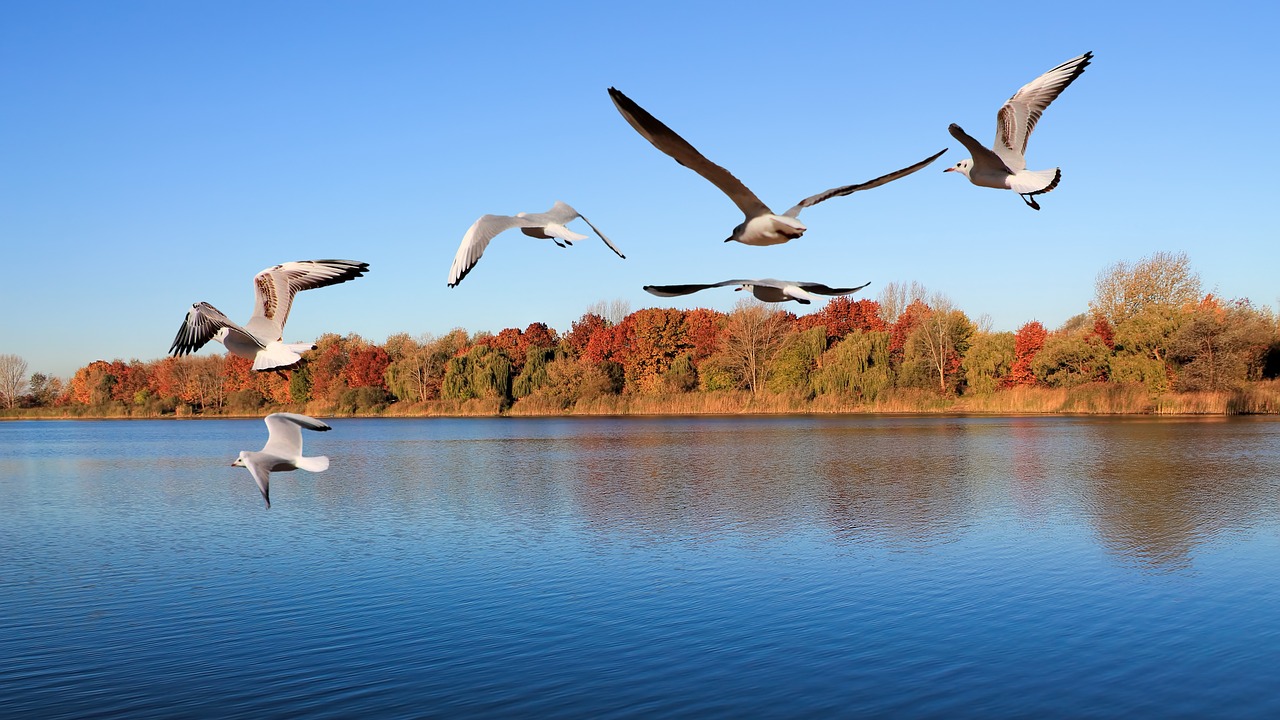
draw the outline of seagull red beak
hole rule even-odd
[[[949,167],[945,169],[944,168],[944,172],[950,172],[955,171],[955,167],[953,166],[954,167]]]

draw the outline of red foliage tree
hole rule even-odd
[[[728,315],[714,310],[701,308],[685,311],[684,316],[687,343],[691,346],[693,361],[696,363],[716,353],[720,347],[722,338]]]
[[[386,389],[385,372],[390,363],[390,355],[383,347],[376,345],[365,345],[353,349],[349,355],[349,360],[341,375],[347,386],[351,388],[362,387],[372,387]]]
[[[582,357],[586,352],[588,346],[596,333],[607,330],[610,326],[607,320],[595,313],[586,313],[578,320],[573,322],[569,331],[564,338],[570,353],[577,357]]]
[[[846,295],[831,299],[821,310],[798,318],[797,329],[801,331],[822,325],[826,327],[828,344],[834,343],[854,331],[883,331],[888,327],[879,315],[880,307],[878,302],[867,299],[853,300]]]
[[[1032,321],[1023,325],[1015,334],[1015,357],[1009,373],[1004,380],[1005,387],[1026,386],[1032,386],[1036,384],[1037,380],[1031,368],[1031,364],[1036,355],[1043,347],[1048,335],[1047,331],[1039,321]]]
[[[928,305],[920,300],[914,300],[903,311],[889,329],[890,333],[890,351],[897,359],[901,357],[908,338],[916,328],[931,311]]]

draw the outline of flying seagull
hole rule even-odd
[[[580,218],[602,239],[607,246],[621,258],[625,259],[625,255],[586,218],[569,205],[557,200],[551,209],[543,213],[518,213],[514,216],[506,216],[486,214],[475,221],[465,234],[455,256],[449,273],[448,286],[453,288],[466,276],[477,263],[488,244],[497,235],[511,228],[518,228],[528,236],[543,239],[551,239],[561,248],[588,237],[565,228],[568,222]]]
[[[254,479],[266,504],[270,509],[269,488],[269,476],[272,471],[292,471],[296,469],[318,472],[326,470],[330,463],[328,456],[302,457],[302,429],[329,431],[331,427],[323,422],[302,414],[277,412],[267,415],[264,420],[268,428],[269,436],[266,444],[261,451],[241,451],[231,466],[246,467]]]
[[[943,172],[960,172],[974,185],[999,189],[1010,189],[1018,193],[1029,207],[1036,210],[1041,208],[1033,196],[1049,192],[1057,186],[1061,178],[1060,168],[1037,171],[1026,171],[1025,151],[1029,137],[1045,109],[1085,70],[1093,56],[1091,51],[1063,63],[1025,85],[1004,104],[997,114],[997,130],[993,149],[988,149],[953,122],[948,131],[973,154]]]
[[[749,245],[763,246],[783,243],[801,236],[808,229],[797,217],[802,210],[831,198],[877,187],[911,174],[927,166],[944,153],[946,149],[918,163],[863,183],[834,188],[806,198],[781,215],[777,215],[737,178],[724,168],[710,161],[684,139],[621,92],[611,87],[609,93],[617,109],[634,129],[657,148],[685,166],[700,174],[727,195],[745,214],[745,221],[736,227],[725,242],[736,241]]]
[[[288,262],[265,269],[254,276],[255,302],[253,315],[243,327],[233,322],[213,306],[205,302],[193,303],[170,349],[173,356],[181,356],[198,350],[210,340],[216,340],[224,344],[228,352],[253,361],[253,369],[257,371],[282,370],[297,365],[302,359],[300,353],[315,348],[313,343],[282,343],[282,333],[294,296],[300,291],[337,284],[362,276],[368,268],[368,263],[328,259]]]
[[[750,290],[757,299],[766,302],[784,302],[793,300],[806,305],[815,300],[823,300],[818,295],[834,296],[847,295],[867,287],[870,283],[850,288],[832,288],[821,283],[779,280],[771,279],[737,279],[708,284],[660,285],[646,285],[643,289],[652,294],[663,297],[669,297],[689,294],[709,288],[739,285],[734,291]]]

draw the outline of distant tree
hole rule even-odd
[[[64,383],[60,378],[47,375],[43,373],[34,373],[31,377],[29,383],[29,393],[26,397],[30,407],[45,407],[53,405],[64,391]]]
[[[20,392],[27,383],[27,377],[28,365],[25,359],[15,354],[2,354],[0,358],[0,401],[8,408],[13,408],[18,405]]]
[[[603,316],[588,312],[571,324],[571,329],[564,337],[564,341],[571,355],[576,358],[583,357],[586,353],[589,344],[596,333],[607,330],[611,325]]]
[[[663,308],[646,308],[628,315],[621,324],[615,326],[615,340],[620,346],[620,351],[613,356],[620,360],[624,368],[628,392],[647,392],[660,390],[661,380],[677,357],[691,350],[684,314],[682,310]]]
[[[348,388],[371,387],[384,390],[387,388],[386,384],[385,373],[391,362],[390,354],[379,345],[367,344],[352,348],[349,353],[349,360],[340,375]]]
[[[893,388],[895,384],[895,375],[890,348],[891,334],[886,331],[874,332],[853,331],[833,346],[821,356],[818,369],[812,374],[812,383],[816,393],[842,395],[868,402],[873,401]]]
[[[1036,355],[1041,351],[1048,337],[1048,332],[1039,321],[1031,321],[1020,327],[1014,337],[1014,356],[1010,370],[1004,381],[1004,387],[1032,386],[1036,384],[1037,378],[1032,368]]]
[[[1078,331],[1071,333],[1058,332],[1048,336],[1039,352],[1032,359],[1031,368],[1038,380],[1048,387],[1071,387],[1104,379],[1107,373],[1109,351],[1097,336],[1090,332]]]
[[[825,325],[818,325],[801,331],[794,331],[787,334],[769,370],[767,386],[771,391],[779,393],[797,393],[805,397],[812,397],[815,393],[811,378],[818,366],[819,359],[827,349],[829,328]]]
[[[1010,374],[1015,358],[1016,339],[1014,333],[1008,332],[992,333],[976,333],[964,357],[962,363],[967,393],[982,394],[990,394],[999,389]]]
[[[793,319],[789,314],[751,298],[745,298],[737,302],[727,319],[721,353],[723,365],[731,370],[739,380],[740,386],[757,395],[764,387],[767,381],[767,372],[792,325]]]
[[[1152,308],[1177,308],[1192,305],[1201,298],[1200,278],[1191,268],[1187,253],[1156,252],[1132,265],[1124,261],[1118,262],[1098,275],[1095,284],[1095,295],[1089,306],[1093,314],[1102,316],[1118,328],[1129,320]]]
[[[883,286],[878,296],[878,304],[879,316],[886,325],[895,325],[908,307],[915,303],[923,303],[925,298],[928,294],[926,289],[919,282],[913,281],[909,284],[890,282]]]
[[[832,299],[818,311],[801,316],[797,319],[797,327],[802,330],[822,326],[826,328],[827,340],[828,344],[836,342],[852,331],[878,331],[887,329],[888,325],[881,317],[881,308],[878,302],[866,299],[853,300],[848,296],[840,296]]]
[[[1181,390],[1227,390],[1237,388],[1247,381],[1261,377],[1267,351],[1275,341],[1273,318],[1267,313],[1259,311],[1246,301],[1224,302],[1212,295],[1207,295],[1189,316],[1170,343],[1170,357],[1177,365],[1175,388]]]

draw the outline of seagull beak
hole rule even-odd
[[[950,172],[955,171],[955,167],[953,165],[952,167],[948,167],[942,172]]]

